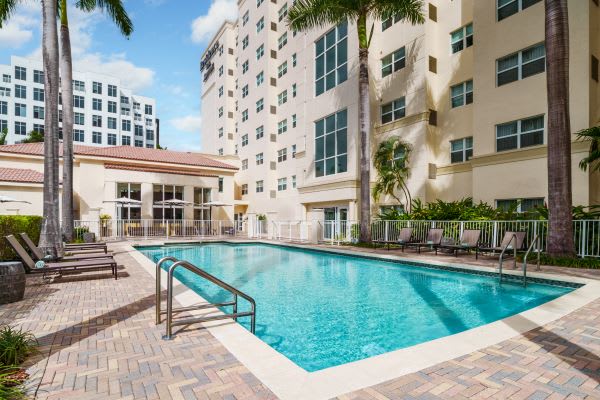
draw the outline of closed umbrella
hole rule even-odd
[[[32,204],[28,201],[15,199],[7,196],[1,195],[0,196],[0,203],[23,203]]]

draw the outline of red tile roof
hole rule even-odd
[[[205,155],[199,153],[183,152],[145,148],[129,146],[121,146],[99,147],[80,145],[74,145],[74,153],[77,155],[83,155],[140,161],[177,164],[194,166],[237,170],[238,168],[232,165],[219,161],[213,159]],[[25,143],[21,144],[7,145],[0,146],[0,153],[8,153],[34,155],[44,155],[43,143]]]
[[[138,166],[126,164],[121,164],[105,163],[104,166],[107,169],[124,170],[146,172],[163,173],[170,174],[183,175],[203,177],[218,177],[218,175],[205,174],[196,170],[184,169],[177,169],[165,167],[142,166],[138,165]]]
[[[29,169],[9,168],[0,168],[0,181],[7,182],[37,183],[44,183],[44,177],[43,173]]]

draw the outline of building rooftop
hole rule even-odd
[[[98,147],[81,145],[74,144],[74,151],[75,155],[93,156],[117,159],[186,165],[190,166],[216,168],[236,170],[239,169],[234,166],[214,159],[199,153],[183,152],[127,146]],[[44,150],[43,143],[23,143],[17,144],[0,146],[0,153],[7,153],[43,156]],[[62,156],[62,146],[60,152]]]
[[[35,183],[44,183],[44,177],[43,173],[29,169],[11,168],[0,168],[0,181],[5,182]]]

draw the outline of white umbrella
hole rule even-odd
[[[168,206],[172,211],[175,207],[188,206],[195,204],[191,202],[178,199],[168,199],[170,200],[157,201],[154,203],[155,205]],[[175,214],[176,213],[172,212],[172,219],[175,220]]]
[[[126,197],[123,197],[112,200],[107,200],[103,202],[114,203],[116,203],[122,205],[140,205],[143,203],[139,200],[137,200]]]
[[[200,205],[206,206],[217,207],[226,206],[230,206],[230,204],[225,203],[217,201],[210,201],[212,202],[207,202]]]
[[[23,203],[32,204],[28,201],[20,200],[18,200],[7,196],[1,195],[0,196],[0,203]]]

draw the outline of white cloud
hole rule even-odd
[[[210,40],[225,20],[233,20],[237,18],[237,13],[238,9],[236,0],[214,0],[209,9],[206,15],[202,15],[198,17],[192,22],[191,27],[192,31],[191,36],[192,42],[201,43]]]
[[[149,68],[137,66],[127,59],[124,53],[105,56],[98,53],[87,53],[77,58],[74,57],[74,70],[81,71],[91,71],[118,77],[124,84],[124,86],[134,91],[140,91],[148,88],[153,85],[155,72]]]
[[[18,48],[33,38],[33,28],[39,23],[38,19],[24,13],[18,12],[11,16],[7,23],[0,29],[0,47],[14,48]]]
[[[196,115],[188,115],[188,116],[177,118],[170,120],[171,125],[173,125],[177,130],[193,133],[199,133],[201,128],[201,117]]]

